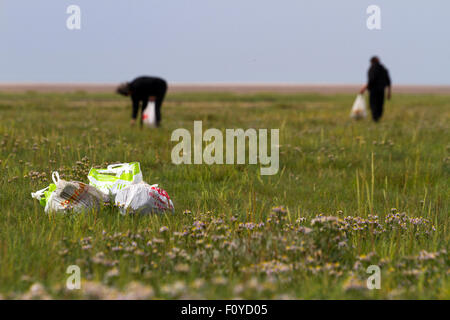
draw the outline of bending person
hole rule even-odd
[[[131,96],[132,104],[132,115],[131,126],[135,125],[141,104],[141,111],[140,124],[142,128],[142,116],[147,106],[149,99],[156,102],[155,103],[156,126],[160,126],[161,116],[161,108],[167,89],[167,82],[161,78],[153,77],[141,76],[130,82],[124,83],[119,86],[116,91],[120,94],[126,96]]]

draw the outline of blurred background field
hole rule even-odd
[[[0,93],[0,295],[5,298],[276,298],[450,298],[449,257],[450,100],[448,95],[395,95],[385,106],[385,114],[379,125],[367,120],[355,122],[348,116],[355,95],[344,94],[202,93],[169,93],[162,109],[163,123],[159,130],[130,128],[128,120],[131,112],[130,101],[108,93]],[[52,171],[57,170],[62,178],[84,181],[91,166],[139,160],[145,181],[158,184],[168,192],[175,204],[175,214],[155,216],[122,216],[113,208],[78,216],[47,215],[29,194],[48,185]],[[280,172],[273,176],[260,176],[258,165],[173,165],[170,152],[176,143],[170,141],[171,132],[179,127],[193,131],[193,120],[203,120],[203,128],[256,128],[280,128]],[[80,265],[83,288],[71,291],[65,289],[67,266]],[[368,290],[366,267],[372,264],[380,265],[382,273],[381,290]]]

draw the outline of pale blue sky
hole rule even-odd
[[[144,74],[161,76],[172,82],[361,83],[365,81],[370,56],[377,53],[389,69],[394,83],[405,84],[450,84],[450,0],[415,1],[409,0],[309,0],[118,0],[114,1],[102,0],[0,0],[0,82],[120,82]],[[381,7],[381,30],[369,31],[366,26],[366,7],[372,3]],[[66,28],[66,9],[71,3],[81,7],[81,30],[71,31]]]

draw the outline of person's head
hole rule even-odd
[[[373,56],[370,60],[370,61],[372,65],[377,64],[381,63],[380,62],[379,58],[377,56]]]
[[[126,96],[130,95],[130,92],[129,83],[122,83],[117,87],[116,92],[119,94]]]

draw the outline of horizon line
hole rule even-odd
[[[245,93],[270,92],[279,93],[322,93],[326,94],[343,93],[354,93],[365,84],[361,83],[284,83],[280,82],[272,83],[228,82],[169,82],[169,91],[176,92],[222,92]],[[114,92],[118,82],[106,82],[102,83],[84,82],[20,82],[16,83],[12,82],[0,82],[0,91],[7,92],[25,92],[29,91],[44,92],[57,92],[64,93],[81,91],[101,93]],[[391,87],[394,93],[411,93],[450,94],[450,85],[446,84],[437,85],[423,84],[395,84]]]

